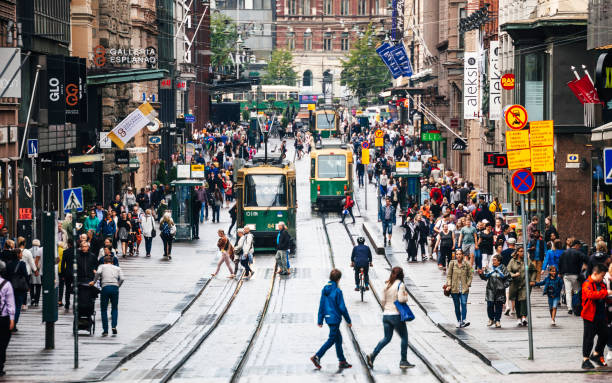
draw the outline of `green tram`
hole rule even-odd
[[[267,163],[259,164],[255,161],[238,170],[237,175],[236,189],[237,223],[238,227],[249,226],[254,235],[256,251],[271,251],[275,250],[278,227],[279,222],[284,222],[292,238],[296,240],[296,212],[297,208],[296,195],[296,172],[292,163],[283,163],[279,160],[273,164]]]
[[[323,138],[327,138],[339,135],[339,116],[337,112],[333,110],[318,110],[314,112],[315,125],[315,129],[318,134]]]
[[[353,153],[346,148],[346,144],[337,145],[324,147],[318,146],[310,154],[311,161],[310,178],[310,195],[311,205],[312,209],[325,207],[335,209],[340,207],[342,199],[347,191],[353,196]]]

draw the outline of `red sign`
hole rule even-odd
[[[602,103],[590,79],[586,75],[581,78],[573,80],[567,83],[567,84],[582,104],[589,103]]]
[[[521,105],[511,105],[506,109],[505,114],[505,121],[508,127],[514,130],[520,130],[526,126],[528,119],[527,110]]]
[[[179,89],[185,90],[186,89],[186,85],[187,85],[186,81],[177,81],[176,84],[176,88]]]
[[[511,183],[513,190],[519,194],[528,194],[534,189],[535,185],[535,178],[533,174],[529,170],[525,169],[519,169],[514,172],[511,179]]]
[[[4,227],[5,223],[4,217],[0,214],[0,229]]]
[[[19,208],[19,220],[31,220],[32,218],[32,209],[30,208]]]
[[[492,166],[495,168],[507,168],[508,164],[507,155],[504,153],[488,152],[484,152],[484,166]]]
[[[510,73],[502,76],[500,80],[502,88],[506,90],[510,90],[514,89],[515,85],[515,75]]]
[[[172,79],[170,78],[165,78],[161,80],[160,81],[160,89],[172,89]]]

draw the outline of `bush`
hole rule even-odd
[[[365,107],[368,105],[368,99],[364,97],[365,98],[361,98],[359,101],[360,106]]]
[[[161,160],[159,164],[157,174],[156,181],[161,184],[165,185],[168,184],[168,177],[165,166],[165,161]]]

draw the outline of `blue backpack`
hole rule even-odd
[[[171,236],[170,227],[167,223],[168,222],[164,222],[162,223],[161,232],[164,236],[169,237]]]

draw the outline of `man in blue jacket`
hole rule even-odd
[[[354,269],[355,275],[355,291],[359,291],[360,275],[360,269],[364,269],[364,275],[365,289],[369,291],[369,277],[368,275],[369,269],[372,265],[372,254],[370,248],[364,244],[365,240],[362,236],[357,239],[358,244],[353,248],[351,256],[351,265]]]
[[[387,244],[387,235],[388,239],[389,246],[391,245],[392,229],[396,222],[396,210],[391,204],[391,200],[387,196],[386,200],[385,205],[382,206],[379,212],[379,222],[382,222],[383,235],[384,239],[384,246],[388,245]]]
[[[321,369],[320,359],[331,346],[335,344],[340,369],[349,368],[353,366],[347,362],[343,353],[341,332],[339,327],[343,316],[350,328],[352,326],[350,317],[345,305],[342,292],[338,286],[338,282],[342,275],[341,271],[337,269],[333,269],[330,274],[330,280],[325,286],[322,291],[318,315],[318,326],[322,327],[324,318],[329,328],[329,335],[328,339],[314,356],[310,358],[317,369]]]

